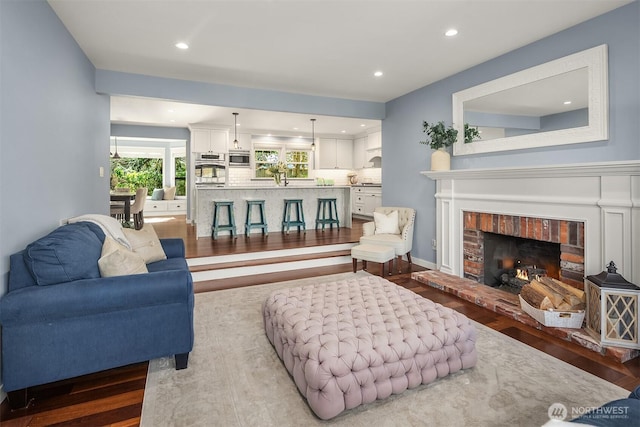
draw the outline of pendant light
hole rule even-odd
[[[313,119],[310,119],[312,126],[312,139],[311,150],[315,152],[315,147],[316,149],[315,142],[314,124],[316,120],[315,118],[311,118]]]
[[[239,143],[237,139],[237,115],[240,113],[235,112],[231,114],[235,115],[234,116],[234,134],[235,138],[233,142],[234,148],[234,149],[238,149],[240,148]]]
[[[119,159],[120,157],[117,150],[117,137],[114,137],[115,141],[115,153],[114,153],[112,158],[115,159]]]

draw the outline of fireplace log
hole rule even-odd
[[[551,280],[558,285],[562,287],[568,291],[572,293],[581,300],[581,302],[585,303],[586,301],[585,292],[582,290],[563,282],[559,280],[555,279],[552,278]]]
[[[557,282],[551,278],[547,277],[540,277],[539,282],[551,289],[553,291],[561,295],[562,295],[564,302],[567,303],[568,307],[561,304],[562,306],[558,306],[555,308],[564,309],[584,309],[585,305],[584,301],[579,298],[573,293],[561,286]]]
[[[525,301],[533,307],[541,309],[546,310],[550,308],[554,308],[552,302],[543,294],[535,290],[530,284],[524,286],[521,290],[520,294]]]
[[[552,303],[554,308],[558,308],[558,306],[562,303],[564,299],[562,295],[558,293],[541,283],[536,280],[531,280],[530,284],[535,290],[547,296]]]

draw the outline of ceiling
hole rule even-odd
[[[381,102],[385,102],[626,4],[632,0],[412,0],[329,0],[293,1],[271,0],[143,0],[48,0],[51,6],[95,67],[99,69],[312,95]],[[164,106],[153,107],[155,100],[114,100],[113,121],[183,127],[185,121],[218,119],[216,114],[230,117],[233,110],[184,105],[183,113],[193,117],[174,117],[175,122],[167,122],[166,117],[143,115],[140,108],[163,110]],[[338,133],[349,126],[344,123],[329,126],[327,118],[327,133]],[[262,128],[263,124],[255,125],[248,122],[250,109],[240,113],[249,128]],[[455,37],[444,37],[444,31],[455,27],[459,32]],[[177,49],[174,44],[183,41],[191,47],[186,50]],[[282,128],[292,129],[294,118]],[[373,73],[379,70],[385,74],[375,78]],[[354,121],[351,125],[357,129],[362,123]]]

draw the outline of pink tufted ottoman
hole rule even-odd
[[[475,348],[476,331],[470,320],[460,313],[433,302],[377,276],[368,276],[342,281],[324,283],[274,291],[262,305],[266,335],[313,411],[322,419],[330,419],[344,411],[435,380],[457,371],[475,366],[477,359]]]

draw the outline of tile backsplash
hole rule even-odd
[[[227,185],[232,186],[251,186],[258,187],[262,186],[269,187],[273,186],[273,180],[252,180],[252,169],[248,168],[229,168],[227,171]],[[309,180],[297,181],[291,181],[291,185],[315,185],[315,178],[332,179],[337,186],[350,185],[348,173],[355,172],[351,170],[340,169],[336,170],[330,169],[318,169],[311,172],[312,175]],[[376,183],[381,182],[381,168],[368,168],[355,171],[358,177],[358,182],[370,181]]]

